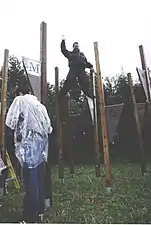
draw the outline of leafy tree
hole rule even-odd
[[[8,107],[9,107],[15,97],[15,94],[14,94],[16,86],[21,85],[19,84],[24,84],[28,86],[29,86],[29,82],[27,78],[23,67],[21,63],[16,57],[12,56],[10,56],[9,60],[8,79],[7,99],[7,103]],[[79,85],[78,81],[76,81],[73,86],[72,90],[70,90],[70,113],[72,114],[76,114],[81,113],[81,112],[84,108],[86,103],[84,97],[84,96]],[[48,112],[52,119],[53,118],[54,118],[56,114],[55,109],[55,103],[56,99],[55,94],[55,86],[50,84],[48,81],[47,85],[48,101]],[[63,79],[60,83],[60,89],[63,85],[64,81]]]
[[[119,75],[118,75],[116,80],[115,81],[114,87],[115,89],[115,96],[117,103],[121,103],[125,102],[125,103],[129,101],[130,93],[129,89],[128,80],[127,76],[126,76],[123,74]]]
[[[116,89],[115,91],[115,79],[114,77],[108,78],[110,77],[106,77],[104,81],[105,81],[104,84],[104,88],[105,104],[107,105],[111,105],[115,103],[116,102],[115,93]]]
[[[13,100],[15,96],[14,92],[17,85],[24,84],[24,85],[28,85],[28,81],[23,68],[21,64],[17,58],[13,56],[10,56],[9,59],[9,64],[8,75],[7,98],[7,103],[8,107],[9,107]]]
[[[114,77],[108,78],[110,77],[106,77],[103,84],[104,88],[105,103],[106,105],[117,104],[124,102],[127,102],[129,99],[129,89],[128,82],[126,74],[125,75],[123,71],[122,74],[117,75]],[[28,85],[28,81],[23,67],[21,63],[16,57],[12,56],[10,56],[9,60],[8,81],[8,90],[7,94],[8,106],[10,105],[15,96],[14,91],[16,87],[16,85],[23,84]],[[70,97],[70,113],[73,114],[78,114],[82,112],[85,108],[87,103],[78,81],[79,80],[76,80],[72,88],[73,89],[69,91]],[[51,83],[47,83],[48,99],[48,110],[51,115],[55,115],[55,86],[50,84]],[[134,85],[134,89],[136,97],[136,101],[139,102],[144,102],[145,100],[145,95],[140,83],[135,83]],[[64,81],[63,79],[60,83],[60,89],[63,85]],[[97,82],[96,84],[96,90],[97,88]],[[97,100],[98,98],[98,92],[97,94]]]
[[[130,94],[128,82],[126,73],[122,73],[113,77],[106,77],[103,81],[104,92],[105,100],[105,104],[108,105],[120,104],[121,102],[127,103],[129,102]],[[14,91],[17,85],[23,83],[28,86],[28,81],[25,73],[21,63],[16,57],[12,56],[9,59],[9,63],[8,86],[8,90],[7,94],[8,108],[15,96]],[[70,96],[70,114],[81,114],[84,110],[88,110],[87,103],[78,81],[76,80],[72,88],[69,92]],[[55,86],[47,82],[48,104],[48,113],[54,122],[56,114],[55,110],[56,110],[55,104],[56,100],[55,91]],[[143,89],[140,83],[134,83],[134,89],[137,102],[145,102],[145,97]],[[131,113],[127,114],[121,127],[121,134],[123,132],[123,137],[127,138],[125,142],[123,139],[122,143],[126,143],[131,141],[127,137],[126,129],[128,130],[129,124],[127,121],[130,121]],[[100,119],[98,99],[98,94],[96,91],[97,102],[98,114],[98,122],[100,125]],[[100,144],[101,142],[101,128],[99,125],[99,130]],[[63,86],[64,80],[60,81],[60,88]],[[125,155],[127,155],[127,149],[130,148],[126,146]],[[97,84],[96,82],[96,90],[97,92]],[[122,140],[121,135],[119,140]],[[122,156],[124,151],[122,150]],[[132,124],[132,122],[129,123]],[[130,107],[125,107],[128,108]],[[131,156],[131,151],[130,154]]]

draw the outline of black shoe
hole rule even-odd
[[[20,217],[22,218],[14,223],[18,223],[23,224],[28,223],[37,223],[37,219],[26,219],[22,217]]]
[[[22,224],[26,224],[26,222],[25,221],[21,221],[18,223]]]
[[[14,223],[23,224],[27,222],[21,219],[19,220],[18,220],[14,222],[11,223]]]

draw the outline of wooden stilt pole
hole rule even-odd
[[[96,177],[100,177],[100,155],[99,146],[98,129],[97,114],[96,103],[96,99],[97,98],[93,99],[93,117],[94,121],[92,120],[93,131],[94,137],[94,141],[95,157],[95,167]],[[93,93],[93,94],[96,98],[95,83],[95,79],[92,69],[90,72],[90,77],[91,89]]]
[[[70,173],[73,177],[74,171],[74,158],[73,154],[72,141],[72,134],[71,130],[70,117],[70,95],[67,95],[67,111],[68,109],[67,116],[67,120],[66,118],[67,122],[67,130],[68,144],[67,143],[68,153],[69,165],[70,169]]]
[[[5,163],[7,163],[6,160],[5,143],[5,136],[4,138],[5,132],[5,120],[6,110],[7,104],[6,106],[7,98],[7,89],[8,73],[8,63],[9,51],[6,49],[5,48],[4,55],[4,63],[2,69],[2,84],[1,101],[1,134],[0,138],[1,154],[2,158]]]
[[[103,85],[101,75],[100,63],[99,58],[98,43],[96,42],[94,42],[94,51],[95,55],[96,69],[96,76],[97,82],[98,96],[99,100],[100,116],[101,124],[100,124],[102,132],[103,145],[104,159],[105,168],[106,178],[106,187],[110,187],[112,186],[111,177],[110,165],[109,154],[108,142],[107,131],[106,121],[105,114],[105,109],[104,96]]]
[[[59,174],[59,178],[62,179],[64,178],[64,174],[63,161],[63,156],[62,139],[62,123],[60,119],[60,107],[59,102],[60,104],[59,97],[59,71],[58,67],[55,67],[55,84],[56,100],[56,112],[57,128],[57,146],[59,158],[58,159]]]

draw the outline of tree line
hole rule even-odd
[[[105,105],[111,105],[123,103],[125,104],[129,104],[130,100],[130,94],[127,76],[128,75],[123,72],[119,73],[121,74],[117,74],[113,77],[105,77],[105,79],[103,79],[104,93],[105,101]],[[16,87],[16,85],[23,83],[28,86],[28,81],[24,70],[22,64],[16,57],[12,56],[9,59],[8,81],[7,96],[7,106],[9,107],[11,103],[15,97],[14,91]],[[87,107],[87,103],[83,93],[82,92],[79,85],[78,81],[76,81],[71,91],[70,92],[70,114],[73,115],[79,114],[83,112],[86,108]],[[47,107],[51,120],[53,121],[56,115],[55,108],[55,87],[53,84],[47,83],[48,103]],[[145,102],[145,97],[144,92],[140,83],[141,82],[135,82],[133,85],[136,99],[137,103],[140,103]],[[111,147],[111,153],[116,156],[118,151],[116,150],[114,145],[112,149]],[[60,87],[62,87],[64,81],[63,79],[60,83]],[[128,150],[123,151],[123,156],[126,152],[127,155]],[[98,100],[98,95],[96,92],[96,96]],[[87,148],[86,146],[82,148],[84,149]],[[126,127],[126,124],[122,125]],[[87,149],[87,155],[89,150]],[[121,150],[119,150],[119,151],[121,155]],[[127,118],[128,122],[129,118]],[[90,157],[91,159],[91,155],[90,153]],[[133,139],[135,139],[134,136]]]
[[[124,72],[119,73],[121,74],[116,74],[115,76],[111,77],[105,77],[103,84],[104,88],[105,104],[107,105],[111,105],[123,103],[129,101],[130,96],[129,87],[128,83],[127,76]],[[12,55],[9,59],[8,81],[7,98],[8,96],[8,107],[14,98],[14,92],[16,85],[23,83],[28,85],[28,81],[21,62],[15,57],[13,56]],[[71,91],[70,92],[71,110],[71,114],[76,114],[81,112],[82,111],[85,104],[85,101],[83,93],[81,91],[78,81],[76,81]],[[48,81],[47,85],[48,101],[48,109],[49,113],[53,116],[54,114],[53,105],[55,101],[55,87],[52,83],[51,85]],[[140,83],[141,82],[135,82],[135,84],[133,85],[135,93],[137,103],[145,102],[145,97],[144,92]],[[61,80],[60,84],[60,88],[63,84],[65,80]]]

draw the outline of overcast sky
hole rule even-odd
[[[39,60],[40,50],[40,23],[44,20],[47,24],[47,58],[48,62],[47,69],[47,75],[49,83],[54,83],[54,67],[58,66],[60,70],[60,79],[65,78],[68,71],[68,66],[67,61],[61,53],[60,48],[61,36],[64,34],[66,38],[66,43],[69,50],[72,49],[72,44],[74,41],[78,41],[81,49],[85,54],[88,60],[94,64],[94,57],[93,42],[98,40],[99,46],[101,70],[103,77],[115,75],[121,71],[121,66],[123,66],[126,72],[131,72],[134,78],[137,79],[136,66],[140,66],[140,61],[138,47],[141,43],[144,47],[145,53],[148,65],[151,69],[151,0],[75,0],[77,1],[69,0],[0,0],[0,28],[1,32],[0,39],[0,65],[3,61],[3,53],[5,48],[9,49],[11,54],[13,54],[18,57],[24,56],[32,59]]]

